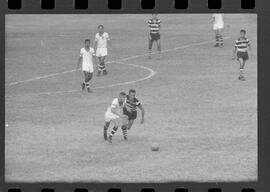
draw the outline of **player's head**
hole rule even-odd
[[[246,33],[246,30],[242,29],[240,31],[240,35],[241,37],[245,37]]]
[[[99,25],[98,27],[98,31],[99,33],[103,33],[104,31],[104,26],[103,25]]]
[[[157,15],[159,14],[153,13],[152,16],[153,19],[157,19]]]
[[[136,90],[132,89],[130,89],[129,92],[129,99],[133,100],[134,99],[136,94]]]
[[[90,41],[91,43],[90,39],[85,39],[85,47],[88,47],[89,49],[90,45]]]
[[[126,95],[126,93],[124,92],[120,92],[118,98],[119,103],[121,104],[125,101]]]

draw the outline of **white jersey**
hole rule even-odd
[[[106,112],[105,115],[105,121],[107,121],[107,122],[112,120],[115,119],[120,118],[119,116],[112,112],[112,107],[115,111],[116,110],[117,113],[122,114],[123,114],[123,110],[124,102],[121,106],[119,103],[119,102],[118,98],[115,98],[112,102],[112,104],[108,107]]]
[[[101,36],[98,32],[95,36],[95,40],[97,43],[97,48],[107,48],[107,42],[110,40],[109,35],[107,32],[104,32]]]
[[[85,48],[85,47],[81,49],[80,52],[80,57],[82,57],[82,64],[85,65],[93,65],[93,57],[95,52],[93,48],[91,47],[90,47],[88,52]]]
[[[214,22],[213,29],[215,30],[224,28],[223,14],[213,14]]]

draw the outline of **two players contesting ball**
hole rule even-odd
[[[127,140],[127,132],[132,126],[134,121],[137,117],[137,108],[141,109],[142,118],[140,123],[144,123],[144,110],[139,100],[135,97],[136,91],[134,90],[130,90],[128,96],[123,92],[120,93],[118,97],[114,99],[111,105],[107,110],[105,114],[104,139],[109,141],[111,144],[113,135],[114,135],[120,126],[122,130],[124,139]],[[90,82],[93,76],[95,63],[97,64],[98,68],[97,76],[103,75],[107,75],[107,71],[105,63],[105,60],[108,53],[108,45],[110,42],[110,38],[108,33],[104,31],[104,25],[98,25],[98,32],[95,36],[95,41],[94,48],[92,48],[90,39],[85,39],[85,46],[80,51],[80,55],[77,66],[82,65],[82,69],[84,76],[84,80],[81,85],[83,91],[86,87],[88,92],[92,92],[90,88]],[[246,80],[244,76],[244,70],[245,64],[248,59],[248,47],[250,51],[250,41],[246,37],[246,30],[242,29],[240,32],[240,37],[235,41],[233,52],[233,59],[237,58],[240,65],[240,70],[238,79],[244,81]],[[152,55],[152,47],[154,42],[156,42],[160,59],[161,51],[160,32],[161,24],[161,20],[157,18],[157,14],[152,14],[152,18],[148,20],[149,33],[148,52],[148,58],[151,59]],[[223,40],[223,35],[224,23],[222,14],[213,14],[211,21],[213,24],[213,28],[215,35],[215,47],[220,47],[221,49],[224,45]],[[108,129],[112,125],[113,127],[109,135],[107,135]]]
[[[136,92],[134,89],[130,89],[128,94],[127,96],[125,92],[121,92],[118,97],[113,100],[112,103],[108,108],[105,114],[104,136],[104,139],[109,141],[111,144],[113,135],[115,134],[119,127],[121,127],[123,134],[124,140],[127,140],[127,132],[132,126],[134,121],[137,117],[137,109],[138,107],[141,111],[142,116],[141,119],[141,124],[145,123],[144,122],[144,109],[142,105],[139,101],[135,96]],[[110,124],[114,125],[113,126],[112,130],[108,138],[107,133]]]

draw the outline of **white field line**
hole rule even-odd
[[[41,76],[25,80],[18,81],[7,84],[7,86],[11,86],[19,84],[33,81],[43,79],[52,77],[60,75],[77,71],[78,70],[74,69],[72,70],[71,70],[55,73],[43,76]],[[169,49],[167,49],[160,52],[163,53],[174,51],[181,49],[183,49],[198,45],[202,45],[207,44],[214,42],[213,40],[209,41],[205,41],[197,43],[193,43],[186,45],[181,46]],[[144,54],[141,54],[128,57],[120,59],[109,61],[105,63],[115,63],[123,61],[125,61],[137,58],[143,57],[148,55],[148,53]],[[228,39],[231,37],[224,37],[224,39]],[[154,52],[151,54],[156,54],[159,52]]]
[[[91,88],[92,90],[99,89],[109,88],[113,87],[126,85],[135,83],[149,79],[153,77],[156,73],[155,71],[148,67],[143,66],[134,64],[119,62],[115,62],[116,64],[129,65],[129,66],[141,68],[145,70],[149,71],[149,74],[145,77],[135,80],[123,82],[113,84],[109,85],[95,87]],[[81,89],[73,89],[75,90],[61,91],[49,92],[31,93],[26,95],[30,95],[35,96],[44,95],[53,95],[57,94],[72,93],[81,91]],[[12,97],[11,95],[10,97]]]

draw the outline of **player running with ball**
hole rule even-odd
[[[113,100],[111,106],[109,107],[108,108],[105,114],[104,136],[104,139],[110,141],[108,142],[112,143],[112,138],[118,129],[119,126],[125,127],[127,126],[121,126],[124,125],[127,123],[127,116],[123,114],[123,108],[126,97],[126,94],[123,92],[121,92],[118,97]],[[113,127],[110,135],[107,138],[107,132],[110,125],[111,124],[113,124]],[[127,139],[124,134],[124,138],[125,140]]]
[[[90,48],[90,39],[86,39],[85,42],[85,47],[80,50],[80,54],[77,65],[77,70],[78,70],[81,63],[82,67],[82,70],[84,74],[84,82],[81,83],[82,90],[84,91],[86,86],[88,92],[91,92],[90,86],[90,82],[92,78],[94,70],[93,64],[95,53],[94,55],[94,50],[91,46]]]
[[[144,122],[144,116],[145,114],[144,109],[142,105],[139,100],[134,96],[136,96],[136,92],[134,89],[130,89],[129,92],[129,94],[127,95],[125,103],[123,109],[123,114],[128,116],[128,122],[126,126],[122,126],[123,133],[126,138],[127,138],[127,130],[131,129],[132,125],[133,125],[134,121],[137,117],[137,109],[138,107],[141,111],[141,124],[145,123]]]
[[[234,48],[233,51],[233,61],[235,58],[236,53],[237,55],[237,60],[239,61],[240,67],[239,75],[238,79],[244,81],[245,81],[244,72],[244,70],[245,64],[249,57],[248,54],[248,47],[250,52],[251,50],[251,48],[249,40],[245,37],[246,33],[246,32],[243,28],[240,32],[240,36],[235,42]]]

